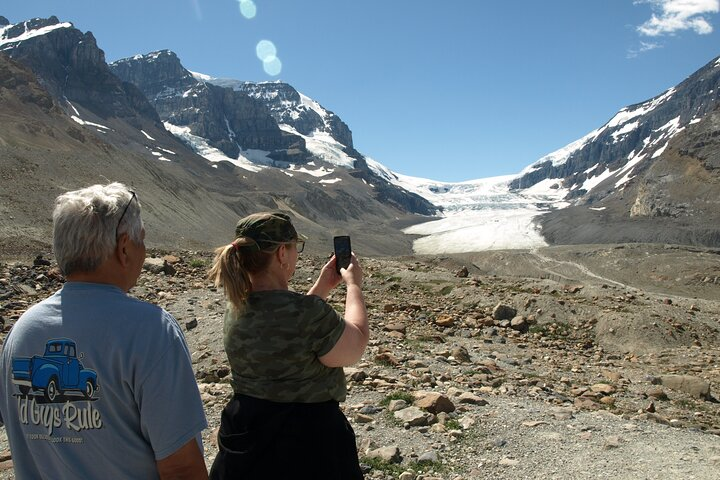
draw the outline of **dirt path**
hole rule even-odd
[[[624,288],[631,289],[632,287],[623,283],[595,274],[586,266],[575,262],[563,260],[558,260],[547,256],[541,253],[537,248],[529,250],[529,253],[538,259],[537,268],[550,274],[555,275],[563,279],[571,281],[579,277],[569,277],[562,273],[556,270],[556,266],[567,268],[578,271],[581,275],[600,282],[610,284]]]

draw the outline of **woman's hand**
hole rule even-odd
[[[358,261],[356,256],[353,254],[351,254],[351,260],[350,264],[347,269],[341,269],[341,275],[344,282],[348,285],[356,285],[362,287],[363,276],[363,272]]]
[[[333,289],[343,281],[343,277],[336,272],[336,259],[334,255],[322,268],[320,274],[314,285],[308,290],[308,295],[314,295],[318,296],[324,300],[326,300],[331,290]]]

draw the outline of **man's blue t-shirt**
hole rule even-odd
[[[0,414],[7,431],[17,478],[81,478],[144,479],[157,478],[156,461],[169,456],[193,438],[201,441],[200,433],[207,425],[184,336],[175,319],[163,309],[128,296],[116,286],[68,281],[61,290],[28,310],[15,324],[6,339],[0,361]]]

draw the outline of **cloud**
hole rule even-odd
[[[627,58],[635,58],[640,54],[648,51],[663,47],[661,44],[653,42],[645,42],[641,41],[639,47],[634,49],[629,49],[627,54]]]
[[[710,34],[714,29],[706,15],[719,13],[720,9],[720,0],[635,0],[634,5],[648,3],[652,5],[653,13],[650,19],[636,28],[641,35],[652,37],[667,35],[673,35],[677,32],[685,30],[691,30],[698,34]]]

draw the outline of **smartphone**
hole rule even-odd
[[[352,248],[351,250],[350,236],[335,236],[333,239],[334,247],[334,251],[336,259],[336,269],[339,274],[341,268],[346,268],[350,265]]]

